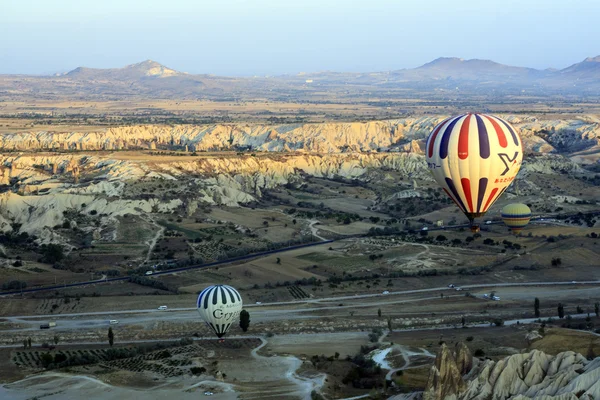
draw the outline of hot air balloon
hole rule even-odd
[[[239,316],[242,309],[242,299],[237,290],[230,286],[226,285],[215,285],[205,288],[199,295],[197,301],[197,308],[201,317],[216,334],[218,338],[222,338],[227,332],[232,324],[239,321]]]
[[[523,156],[521,140],[517,131],[506,120],[490,115],[470,113],[446,119],[435,127],[428,138],[426,146],[426,160],[435,180],[469,219],[472,231],[479,231],[479,226],[473,222],[475,218],[483,216],[489,208],[502,194],[515,178],[520,168]]]
[[[531,212],[530,208],[526,205],[521,203],[514,203],[508,205],[503,208],[501,213],[503,221],[507,227],[509,227],[514,234],[518,235],[522,230],[529,222],[531,217]]]

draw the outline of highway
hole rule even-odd
[[[456,291],[446,287],[397,291],[393,291],[388,294],[377,293],[348,296],[340,296],[292,301],[257,304],[249,304],[244,307],[252,310],[252,322],[265,322],[289,320],[300,320],[323,319],[326,311],[332,316],[345,313],[349,310],[434,301],[440,298],[439,293],[444,293],[446,298],[455,297],[464,297],[465,291]],[[152,324],[160,321],[179,322],[200,321],[195,306],[186,308],[176,308],[161,311],[154,308],[117,311],[106,311],[45,315],[23,315],[3,317],[6,322],[19,324],[23,327],[2,330],[6,332],[39,331],[39,324],[51,320],[57,322],[57,327],[52,331],[62,331],[108,327],[110,319],[118,319],[118,326],[140,324]],[[467,285],[462,286],[463,290],[468,288],[478,295],[474,301],[484,301],[480,294],[504,288],[503,292],[498,292],[503,301],[532,301],[535,296],[542,301],[581,297],[594,298],[600,297],[600,281],[583,281],[576,283],[569,281],[562,282],[490,283]],[[421,296],[424,294],[434,294],[431,296]],[[550,285],[554,290],[547,290]],[[422,316],[430,315],[426,313]]]

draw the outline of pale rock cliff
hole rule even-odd
[[[152,125],[115,127],[95,132],[81,132],[59,133],[48,131],[7,133],[0,135],[0,150],[71,150],[75,151],[98,150],[147,149],[177,149],[195,151],[238,149],[251,149],[256,151],[329,153],[350,152],[403,151],[423,154],[425,140],[435,125],[443,120],[446,116],[425,117],[363,122],[272,125],[248,124],[227,124],[192,126],[188,125],[166,126],[156,126]],[[581,116],[576,119],[543,121],[533,117],[503,116],[513,123],[522,134],[526,152],[545,153],[556,151],[572,152],[600,145],[600,122],[593,116]]]
[[[502,400],[506,399],[517,400],[539,399],[540,400],[600,399],[600,358],[589,361],[579,354],[569,351],[552,356],[537,350],[527,353],[512,355],[498,361],[480,360],[465,377],[458,375],[459,363],[444,344],[438,353],[435,364],[431,370],[429,380],[422,397],[428,400]]]

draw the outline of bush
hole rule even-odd
[[[60,261],[64,258],[64,251],[62,246],[55,244],[50,244],[42,246],[42,257],[43,255],[42,261],[50,264],[54,264]]]
[[[474,340],[474,337],[472,336],[468,336],[466,339],[467,342],[470,342]]]
[[[475,349],[474,356],[479,357],[484,357],[485,355],[484,351],[481,349],[477,349],[476,351]]]
[[[202,367],[194,367],[190,368],[191,375],[201,375],[205,373],[206,372],[206,368]]]
[[[16,290],[23,289],[27,287],[27,283],[25,282],[20,281],[16,280],[6,282],[2,284],[2,290]]]

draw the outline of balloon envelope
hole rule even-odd
[[[521,203],[515,203],[507,205],[503,208],[501,213],[503,221],[507,227],[511,229],[513,233],[517,234],[521,232],[524,227],[529,223],[531,216],[531,212],[530,208],[526,205]]]
[[[472,222],[474,218],[482,216],[501,195],[515,178],[520,168],[523,156],[521,140],[517,131],[505,120],[491,115],[471,113],[448,118],[436,126],[429,136],[425,149],[428,166],[435,180],[468,218]]]
[[[242,299],[237,290],[230,286],[226,285],[216,285],[205,288],[199,295],[197,301],[197,308],[201,317],[213,330],[219,338],[225,335],[232,324],[239,321],[239,316],[242,309]]]

